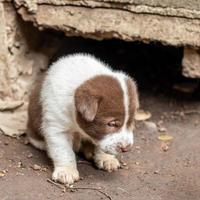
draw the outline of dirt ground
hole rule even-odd
[[[148,46],[150,54],[144,52],[142,48],[134,50],[135,57],[129,56],[128,65],[133,62],[138,64],[139,68],[134,68],[132,73],[127,66],[124,68],[127,72],[135,74],[139,87],[141,104],[141,108],[150,112],[153,116],[146,121],[137,122],[137,128],[135,132],[135,143],[131,151],[120,155],[120,160],[126,163],[119,171],[112,173],[102,171],[95,168],[92,163],[87,162],[82,158],[78,157],[78,169],[82,178],[79,182],[75,183],[73,188],[67,189],[60,185],[56,185],[48,181],[51,177],[52,169],[52,165],[45,153],[35,149],[24,141],[26,141],[24,136],[14,139],[0,134],[0,200],[47,200],[63,199],[72,200],[107,200],[119,200],[123,199],[130,200],[196,200],[200,199],[200,114],[200,92],[186,94],[173,90],[173,85],[177,82],[190,81],[180,78],[180,72],[174,72],[175,65],[179,66],[181,60],[173,57],[180,49],[156,49]],[[167,134],[174,138],[166,143],[157,138],[165,128]],[[115,62],[124,65],[123,60],[116,60],[121,56],[111,55],[111,58],[115,56]],[[114,51],[106,48],[109,53]],[[158,57],[158,52],[163,53]],[[154,64],[155,57],[157,60]],[[134,52],[130,48],[130,52]],[[169,70],[168,66],[172,66]],[[148,65],[152,66],[150,69]]]
[[[23,137],[15,139],[0,135],[0,169],[5,170],[5,176],[0,178],[0,200],[10,200],[61,199],[74,199],[78,200],[91,199],[108,199],[117,200],[122,199],[139,200],[148,200],[152,199],[159,200],[165,200],[169,199],[176,200],[199,200],[200,194],[200,150],[199,146],[200,142],[200,120],[199,113],[195,112],[200,109],[200,102],[196,100],[180,100],[160,94],[157,97],[151,94],[141,93],[142,108],[151,112],[152,118],[145,122],[138,122],[135,137],[135,144],[131,151],[120,156],[120,159],[128,165],[113,173],[108,173],[97,169],[91,164],[86,162],[82,159],[78,157],[78,167],[82,180],[75,184],[73,188],[81,188],[79,189],[69,189],[65,191],[62,187],[59,187],[47,181],[51,177],[52,167],[51,163],[44,152],[40,152],[29,145],[24,144],[25,138]],[[154,126],[156,124],[162,124],[162,128],[165,127],[169,135],[173,136],[173,140],[168,145],[169,149],[158,140],[159,133]],[[34,169],[34,164],[40,165],[41,169]],[[105,194],[110,196],[106,198]]]

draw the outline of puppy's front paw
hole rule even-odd
[[[113,155],[107,154],[100,154],[102,155],[97,155],[95,159],[96,166],[100,169],[102,169],[109,172],[116,171],[120,166],[120,164],[118,160]]]
[[[74,183],[74,182],[79,180],[79,173],[77,169],[75,168],[77,167],[71,166],[67,166],[65,167],[55,167],[55,169],[52,175],[52,179],[55,181],[69,185]]]

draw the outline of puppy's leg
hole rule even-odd
[[[82,140],[81,145],[80,151],[78,151],[83,153],[85,158],[88,160],[93,160],[94,156],[95,149],[96,147],[94,143],[90,140]]]
[[[47,146],[47,150],[49,155],[53,162],[54,166],[54,171],[52,175],[52,179],[59,182],[67,184],[71,184],[79,179],[79,175],[76,162],[75,155],[72,148],[72,142],[68,134],[55,126],[48,124],[48,126],[44,127],[43,131]]]
[[[94,157],[94,161],[96,165],[99,169],[102,169],[109,172],[116,171],[120,166],[120,164],[117,158],[113,155],[105,153],[101,150],[97,148],[95,151]]]
[[[120,164],[116,157],[113,155],[105,153],[101,150],[99,148],[94,142],[94,141],[89,138],[83,137],[81,137],[81,146],[80,144],[79,152],[83,153],[86,159],[89,160],[94,160],[94,161],[96,165],[99,169],[102,169],[106,171],[113,172],[111,171],[116,171],[120,166]]]
[[[36,148],[42,150],[46,150],[46,145],[44,140],[45,139],[41,137],[38,133],[34,131],[29,127],[28,126],[27,132],[26,130],[28,140],[30,143],[31,144]]]

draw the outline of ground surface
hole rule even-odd
[[[47,181],[51,177],[52,169],[52,165],[45,153],[37,150],[31,146],[24,143],[25,137],[23,136],[17,139],[4,136],[0,134],[0,200],[53,200],[57,199],[78,200],[102,200],[100,199],[120,200],[124,199],[129,200],[200,200],[200,93],[200,89],[193,93],[185,94],[179,91],[173,89],[175,85],[184,82],[198,84],[198,80],[187,80],[180,76],[181,72],[181,60],[182,50],[175,48],[150,45],[126,43],[119,41],[106,41],[108,42],[95,43],[91,45],[97,50],[97,56],[105,60],[109,63],[119,67],[135,77],[138,83],[142,109],[150,111],[152,117],[146,121],[138,122],[135,134],[135,143],[131,151],[120,156],[120,160],[128,164],[117,172],[109,173],[96,169],[93,165],[79,158],[78,165],[80,175],[83,179],[74,185],[74,190],[65,190],[60,185],[59,187]],[[157,129],[164,130],[164,127],[169,135],[174,137],[167,145],[157,138],[161,134]],[[88,47],[90,43],[83,45],[74,45],[77,50],[77,46]],[[185,87],[178,87],[183,90]]]
[[[91,164],[79,159],[78,168],[83,179],[74,185],[74,187],[81,188],[89,188],[87,189],[80,189],[69,191],[62,191],[64,190],[46,181],[51,177],[52,167],[51,163],[44,152],[41,152],[28,145],[24,144],[25,138],[13,139],[0,134],[0,170],[6,170],[5,176],[0,178],[0,200],[10,200],[61,199],[91,200],[94,199],[110,199],[100,192],[101,191],[109,195],[112,200],[126,199],[135,200],[148,200],[152,199],[159,200],[165,200],[169,199],[176,200],[199,200],[200,194],[200,123],[200,116],[194,112],[200,108],[200,103],[194,98],[180,98],[170,97],[163,94],[153,95],[145,92],[141,94],[142,108],[148,110],[152,113],[152,118],[147,121],[162,124],[167,130],[168,134],[173,135],[173,140],[168,144],[169,148],[167,151],[162,151],[163,143],[156,138],[161,134],[145,122],[137,123],[137,127],[135,144],[131,152],[123,154],[120,159],[128,165],[118,171],[119,172],[109,173],[95,169]],[[43,168],[39,170],[33,169],[35,163]],[[91,188],[100,189],[98,191]]]

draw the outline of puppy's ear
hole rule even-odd
[[[130,102],[133,106],[134,104],[134,109],[136,112],[139,108],[139,98],[137,86],[136,82],[131,78],[128,78],[127,81],[128,92],[130,100]]]
[[[99,103],[101,98],[97,96],[91,94],[91,91],[81,90],[77,90],[75,94],[75,106],[77,110],[78,114],[79,112],[83,118],[89,122],[92,122],[94,119],[96,115],[98,109]]]

